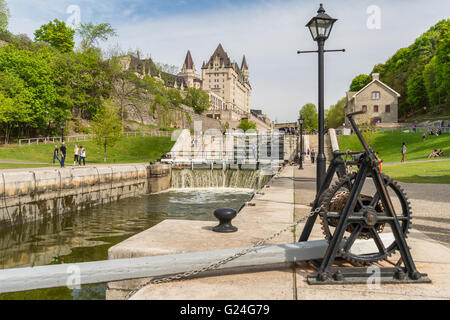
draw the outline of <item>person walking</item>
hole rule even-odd
[[[403,141],[401,150],[402,154],[402,158],[401,162],[405,162],[405,157],[407,150],[405,142],[404,143]]]
[[[82,161],[83,162],[83,166],[87,165],[86,164],[86,160],[85,162],[86,156],[86,149],[82,146],[80,146],[80,151],[79,164],[80,166]]]
[[[73,165],[75,166],[79,164],[79,149],[77,145],[78,144],[75,144],[74,149],[74,161]]]
[[[65,141],[62,141],[62,144],[60,148],[61,154],[61,158],[60,162],[61,164],[61,168],[63,168],[65,162],[67,149],[65,145]]]
[[[316,153],[314,149],[312,149],[311,152],[311,163],[313,164],[315,163],[315,159]]]
[[[58,161],[60,164],[59,153],[58,146],[56,145],[55,144],[53,159],[53,164],[55,164],[55,160],[59,160]]]

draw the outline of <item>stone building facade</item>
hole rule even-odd
[[[398,99],[401,95],[379,80],[379,73],[372,73],[372,81],[359,91],[357,92],[347,92],[347,103],[345,109],[345,114],[361,110],[365,110],[366,114],[357,115],[354,118],[357,123],[365,122],[369,120],[373,123],[398,123]],[[346,117],[346,126],[350,125]]]
[[[204,113],[208,117],[219,120],[224,124],[228,123],[230,128],[236,128],[242,119],[246,118],[256,123],[258,129],[270,129],[271,125],[270,119],[265,114],[254,115],[251,111],[251,96],[252,88],[249,80],[250,76],[249,69],[245,56],[243,57],[240,68],[236,62],[232,62],[228,55],[220,43],[207,62],[204,61],[201,68],[202,72],[201,77],[197,74],[190,51],[188,51],[181,71],[176,77],[183,79],[183,83],[188,87],[201,88],[210,95],[211,107]]]
[[[249,80],[250,76],[249,68],[244,54],[240,68],[236,62],[231,60],[220,43],[207,62],[203,62],[201,70],[201,76],[198,74],[190,51],[187,52],[181,71],[176,75],[158,71],[151,59],[142,60],[131,55],[122,57],[120,61],[122,65],[122,69],[135,72],[141,76],[150,76],[156,79],[163,81],[166,87],[171,87],[183,91],[188,88],[201,88],[210,96],[211,106],[205,113],[207,117],[218,120],[224,125],[228,124],[228,127],[232,129],[237,127],[242,119],[248,119],[256,123],[258,129],[271,129],[271,120],[260,111],[256,114],[251,112],[251,96],[252,88]]]
[[[212,92],[221,97],[226,104],[231,107],[235,107],[249,114],[250,108],[251,86],[249,80],[249,71],[245,56],[244,56],[240,68],[236,62],[232,62],[220,43],[207,63],[203,63],[202,69],[203,91]]]

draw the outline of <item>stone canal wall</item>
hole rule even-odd
[[[159,164],[148,165],[144,164],[118,165],[80,167],[60,169],[30,169],[26,171],[0,171],[0,224],[9,222],[20,223],[37,220],[47,216],[65,213],[87,208],[118,200],[143,194],[157,192],[171,188],[171,169],[169,165]]]

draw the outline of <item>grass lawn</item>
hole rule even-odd
[[[446,158],[450,158],[450,133],[445,133],[439,136],[427,136],[425,141],[422,141],[422,133],[404,133],[399,130],[392,132],[390,131],[376,133],[374,141],[371,146],[374,150],[379,152],[381,158],[385,163],[400,162],[401,160],[401,150],[402,142],[406,143],[407,150],[406,157],[406,161],[428,160],[428,155],[435,149],[443,149]],[[343,136],[345,135],[338,135],[339,146],[341,151],[351,150],[356,151],[363,149],[356,135]]]
[[[441,183],[450,184],[450,160],[448,161],[443,161],[419,163],[406,163],[394,165],[387,166],[383,166],[383,172],[395,179],[403,182],[412,183]]]
[[[114,147],[107,149],[107,163],[137,163],[154,161],[170,150],[174,143],[170,137],[131,137],[124,138],[115,144]],[[53,156],[54,144],[45,144],[26,146],[4,147],[0,148],[0,160],[11,161],[18,161],[47,163],[53,165]],[[86,164],[99,163],[103,163],[103,148],[98,146],[93,142],[80,142],[77,144],[86,148]],[[69,142],[68,145],[66,165],[73,165],[73,152],[75,143]],[[0,167],[7,168],[18,168],[23,164],[6,164],[2,163]],[[26,168],[40,166],[38,165],[22,165]]]

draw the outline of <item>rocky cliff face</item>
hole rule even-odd
[[[182,105],[178,108],[172,107],[164,107],[153,103],[153,97],[147,93],[138,99],[125,99],[122,103],[124,107],[124,119],[147,125],[153,125],[163,127],[175,126],[181,128],[185,128],[194,129],[194,121],[201,121],[203,130],[211,129],[212,128],[221,130],[221,124],[218,120],[207,117],[203,115],[196,114],[192,109],[186,106]],[[121,103],[118,98],[114,100],[119,109],[121,105]]]

